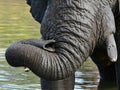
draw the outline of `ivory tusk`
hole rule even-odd
[[[118,58],[117,53],[117,49],[115,40],[113,34],[112,34],[108,36],[107,41],[107,50],[108,56],[111,62],[116,62],[117,60],[117,56]]]

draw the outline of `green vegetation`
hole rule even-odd
[[[40,35],[39,30],[40,26],[32,17],[29,11],[30,9],[30,7],[26,4],[25,0],[0,0],[0,90],[14,90],[12,89],[21,90],[27,89],[32,90],[39,89],[40,87],[40,82],[39,78],[34,75],[34,74],[30,72],[26,73],[24,72],[24,68],[14,68],[8,65],[8,64],[5,59],[4,54],[6,48],[11,44],[20,40],[34,38],[40,38]],[[35,79],[30,79],[33,78]]]
[[[22,0],[12,0],[12,3],[11,0],[3,0],[1,1],[0,2],[0,48],[6,47],[10,44],[19,40],[33,38],[38,38],[40,37],[39,30],[39,25],[40,27],[39,23],[36,22],[32,17],[29,11],[30,9],[30,7],[26,4],[25,0],[24,1]]]

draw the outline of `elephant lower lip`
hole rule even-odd
[[[28,67],[24,67],[25,72],[29,72],[30,70]]]

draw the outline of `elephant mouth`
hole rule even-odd
[[[55,52],[55,48],[54,43],[55,45],[55,40],[48,40],[44,41],[39,42],[41,43],[43,42],[43,46],[42,44],[43,49],[51,52]]]

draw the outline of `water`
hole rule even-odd
[[[21,66],[21,68],[16,68],[9,66],[5,59],[5,58],[4,54],[6,49],[10,44],[19,40],[33,38],[38,38],[40,37],[39,30],[40,26],[39,25],[32,17],[29,12],[29,7],[26,3],[25,5],[25,0],[0,0],[0,90],[41,90],[40,87],[40,79],[31,72],[24,72],[24,70]],[[98,80],[99,82],[99,77],[98,72],[96,66],[90,61],[92,60],[87,60],[81,68],[76,73],[76,78],[75,83],[76,81],[75,90],[97,90]]]

